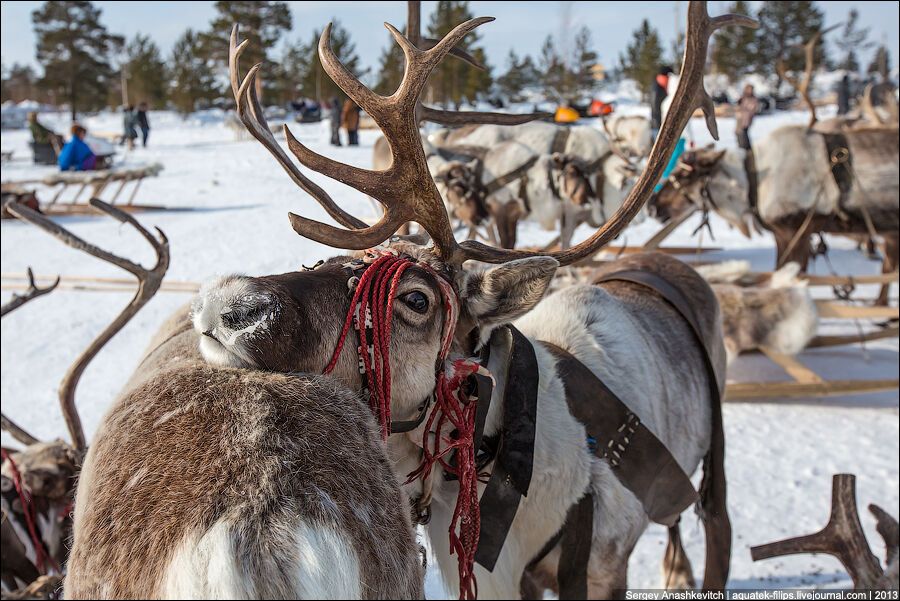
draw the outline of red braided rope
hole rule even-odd
[[[475,412],[477,403],[466,394],[463,385],[469,376],[481,367],[475,362],[460,359],[447,363],[447,358],[456,328],[458,300],[450,283],[425,264],[417,264],[434,276],[443,296],[444,314],[442,338],[435,385],[436,402],[428,418],[425,430],[428,434],[437,425],[430,449],[427,441],[423,443],[423,462],[409,477],[408,482],[429,476],[436,461],[449,473],[457,477],[460,489],[449,529],[451,553],[457,554],[460,584],[460,599],[476,599],[477,585],[474,574],[474,558],[480,531],[480,516],[474,443]],[[360,344],[358,350],[370,391],[370,407],[379,421],[383,439],[390,434],[391,377],[390,362],[390,347],[393,306],[398,286],[405,271],[415,264],[411,259],[385,251],[367,251],[367,258],[374,259],[359,279],[335,350],[323,373],[328,374],[334,370],[351,328],[355,325]],[[370,356],[366,328],[367,316],[371,321],[372,351]],[[455,450],[456,465],[450,464],[443,458]],[[448,421],[454,431],[448,437],[441,434]]]
[[[44,548],[43,542],[37,532],[35,511],[33,501],[30,492],[25,487],[22,481],[21,475],[15,462],[5,449],[0,449],[0,453],[2,453],[2,460],[9,461],[13,475],[13,481],[22,506],[29,535],[35,550],[36,562],[36,567],[41,575],[46,574],[45,567],[48,559]]]

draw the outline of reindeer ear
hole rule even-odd
[[[552,280],[559,263],[551,257],[533,257],[508,262],[484,271],[468,273],[464,288],[464,292],[467,310],[479,329],[483,340],[493,328],[512,321],[528,312],[542,299]]]

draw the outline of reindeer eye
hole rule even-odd
[[[429,305],[428,299],[422,292],[414,291],[402,296],[401,299],[409,308],[418,313],[423,314],[427,312]]]

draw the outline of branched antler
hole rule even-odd
[[[238,59],[246,44],[237,42],[237,28],[231,34],[230,73],[239,113],[250,131],[266,146],[297,183],[311,194],[346,230],[291,214],[292,226],[300,235],[336,248],[360,250],[376,245],[387,239],[405,222],[416,221],[430,234],[437,254],[449,264],[458,266],[468,259],[497,263],[546,253],[493,248],[474,241],[457,242],[438,191],[431,177],[422,146],[417,124],[423,113],[420,97],[430,72],[463,38],[477,27],[494,19],[487,17],[472,19],[458,26],[428,49],[419,48],[414,41],[420,40],[418,8],[411,5],[407,29],[413,39],[404,36],[391,25],[385,24],[404,54],[407,64],[402,80],[395,94],[383,97],[363,85],[338,59],[330,47],[331,25],[325,28],[319,40],[319,56],[324,69],[337,85],[374,119],[391,147],[392,165],[384,171],[374,171],[344,164],[314,152],[295,139],[285,127],[285,133],[289,148],[302,164],[377,199],[386,208],[382,219],[371,227],[360,227],[324,194],[310,192],[307,180],[287,158],[268,132],[255,92],[254,82],[260,67],[255,65],[242,81],[239,75]],[[617,213],[589,239],[567,250],[549,254],[565,265],[591,255],[617,236],[645,203],[659,179],[678,139],[696,107],[703,108],[710,131],[718,138],[712,100],[703,87],[703,73],[710,35],[718,29],[730,25],[756,26],[756,22],[742,15],[724,15],[712,19],[706,12],[706,2],[692,2],[688,11],[688,24],[681,78],[668,113],[649,157],[648,166]]]
[[[59,277],[50,285],[46,287],[38,287],[35,282],[33,273],[31,267],[27,268],[28,288],[24,294],[13,294],[12,299],[0,308],[0,317],[4,316],[32,300],[51,292],[56,288],[60,281]]]
[[[833,476],[831,513],[827,525],[820,531],[814,534],[792,538],[751,548],[751,556],[754,561],[792,554],[823,553],[836,557],[846,569],[856,588],[874,588],[880,583],[884,573],[877,559],[871,551],[860,523],[856,501],[855,476],[850,474],[838,474]],[[897,549],[897,522],[891,518],[876,506],[869,507],[879,520],[879,531],[885,539],[890,558],[890,548]]]
[[[127,271],[138,279],[138,288],[132,300],[123,310],[83,352],[69,369],[60,386],[59,394],[62,411],[75,448],[82,453],[86,448],[86,441],[75,403],[75,391],[82,374],[90,362],[102,348],[153,296],[159,288],[169,264],[169,252],[168,239],[162,231],[156,228],[158,238],[154,236],[129,214],[94,197],[90,202],[92,206],[122,223],[132,225],[138,233],[149,242],[156,254],[157,259],[154,267],[148,270],[137,264],[108,252],[81,239],[43,215],[23,205],[12,203],[6,206],[14,216],[43,230],[74,249],[84,252]]]
[[[39,440],[10,419],[5,414],[0,413],[0,426],[2,426],[2,430],[7,432],[16,440],[27,446],[40,442]]]
[[[776,62],[776,70],[780,77],[785,80],[793,87],[797,90],[810,110],[810,117],[809,128],[813,127],[817,121],[816,110],[809,92],[815,69],[815,51],[822,36],[840,26],[840,24],[836,24],[826,29],[815,32],[813,35],[806,43],[799,47],[803,48],[805,55],[805,65],[802,80],[798,80],[788,74],[786,68],[783,58],[779,57]]]

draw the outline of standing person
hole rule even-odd
[[[652,85],[651,94],[651,129],[653,133],[654,140],[661,126],[662,118],[662,103],[668,95],[668,85],[669,75],[674,72],[670,66],[666,65],[659,69]]]
[[[349,98],[345,101],[341,115],[341,125],[347,130],[349,146],[355,146],[359,144],[358,137],[358,133],[360,117],[360,108],[353,100]]]
[[[744,88],[743,93],[736,107],[736,134],[739,147],[746,150],[751,150],[751,143],[748,132],[753,120],[759,109],[759,101],[754,94],[754,89],[752,85],[748,84]]]
[[[147,102],[143,101],[138,106],[136,117],[137,124],[142,134],[142,146],[146,149],[150,127],[148,117],[148,106]]]
[[[97,157],[87,144],[83,141],[87,131],[83,126],[76,124],[71,127],[72,139],[62,148],[58,158],[58,164],[61,171],[85,171],[94,170],[97,166]]]
[[[136,127],[137,123],[133,105],[129,105],[125,107],[123,114],[123,141],[126,142],[129,150],[134,150],[134,142],[137,137]]]
[[[849,75],[845,73],[839,83],[837,93],[838,115],[844,115],[848,113],[850,108],[850,84]]]
[[[331,144],[335,146],[341,146],[340,135],[339,133],[341,124],[341,106],[337,97],[333,97],[327,104],[329,110],[329,114],[331,129]]]

